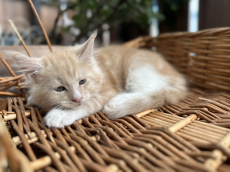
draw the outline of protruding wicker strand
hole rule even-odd
[[[43,32],[48,45],[51,52],[53,51],[51,45],[50,41],[45,30],[43,25],[37,12],[33,4],[32,0],[28,0],[31,6],[32,10],[33,10],[36,17],[40,25]]]
[[[17,29],[12,20],[9,20],[10,23],[17,35],[21,42],[22,42],[23,46],[30,57],[32,57],[32,56],[27,47],[20,34]]]

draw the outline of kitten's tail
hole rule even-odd
[[[168,87],[162,90],[151,94],[140,96],[140,99],[133,99],[133,102],[130,103],[129,108],[131,111],[127,114],[134,114],[145,110],[157,108],[161,107],[164,105],[171,104],[175,104],[179,102],[180,100],[184,99],[187,93],[187,91],[186,87],[182,88]],[[134,110],[131,110],[132,109]]]
[[[106,105],[103,111],[107,114],[108,118],[113,119],[119,118],[126,115],[140,113],[138,112],[144,111],[149,109],[153,109],[161,107],[166,104],[173,104],[177,103],[185,97],[187,93],[187,90],[185,86],[179,86],[178,88],[174,86],[175,87],[167,87],[164,89],[160,91],[152,93],[147,94],[143,93],[124,93],[117,96],[112,99],[107,106]]]
[[[169,104],[175,104],[179,102],[180,100],[184,99],[187,94],[187,88],[181,86],[181,88],[172,87],[168,87],[156,93],[153,93],[153,95],[150,95],[149,99],[151,99],[152,108],[158,108],[164,105]]]

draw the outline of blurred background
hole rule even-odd
[[[97,39],[97,46],[104,46],[115,43],[120,43],[125,42],[140,36],[147,35],[156,36],[160,33],[182,31],[187,31],[194,32],[201,29],[230,26],[230,22],[229,18],[230,14],[230,0],[108,0],[33,0],[34,5],[49,36],[53,45],[72,45],[84,42],[94,29],[98,29],[99,33]],[[8,19],[12,19],[21,34],[27,45],[35,45],[46,44],[43,34],[36,18],[29,4],[28,0],[0,0],[0,46],[16,45],[20,45],[21,43],[8,21]]]

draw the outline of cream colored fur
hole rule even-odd
[[[9,55],[13,56],[18,64],[26,74],[27,78],[27,82],[30,88],[30,96],[28,100],[28,104],[33,105],[37,105],[47,112],[44,121],[47,126],[61,128],[68,125],[71,125],[74,121],[95,113],[101,110],[111,119],[119,118],[126,115],[133,114],[152,108],[158,108],[166,104],[176,103],[184,98],[187,92],[185,79],[170,65],[165,61],[161,55],[147,50],[143,50],[121,46],[111,46],[99,49],[93,52],[93,46],[96,33],[94,33],[87,42],[82,45],[67,48],[63,50],[51,53],[39,58],[31,58],[16,52],[7,52]],[[54,90],[59,86],[63,86],[67,89],[59,93]],[[78,84],[82,79],[86,79],[86,83],[82,85]],[[73,101],[81,99],[80,103]]]

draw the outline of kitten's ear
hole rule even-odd
[[[94,41],[97,35],[97,30],[94,30],[94,31],[90,37],[85,43],[81,45],[76,47],[78,49],[76,49],[78,56],[80,59],[81,60],[90,60],[91,57],[92,59],[94,47]]]
[[[18,52],[12,51],[5,51],[4,53],[9,56],[13,57],[15,60],[17,64],[21,69],[21,71],[25,73],[27,75],[28,75],[35,72],[37,73],[38,72],[42,69],[42,66],[38,59],[27,56]]]

